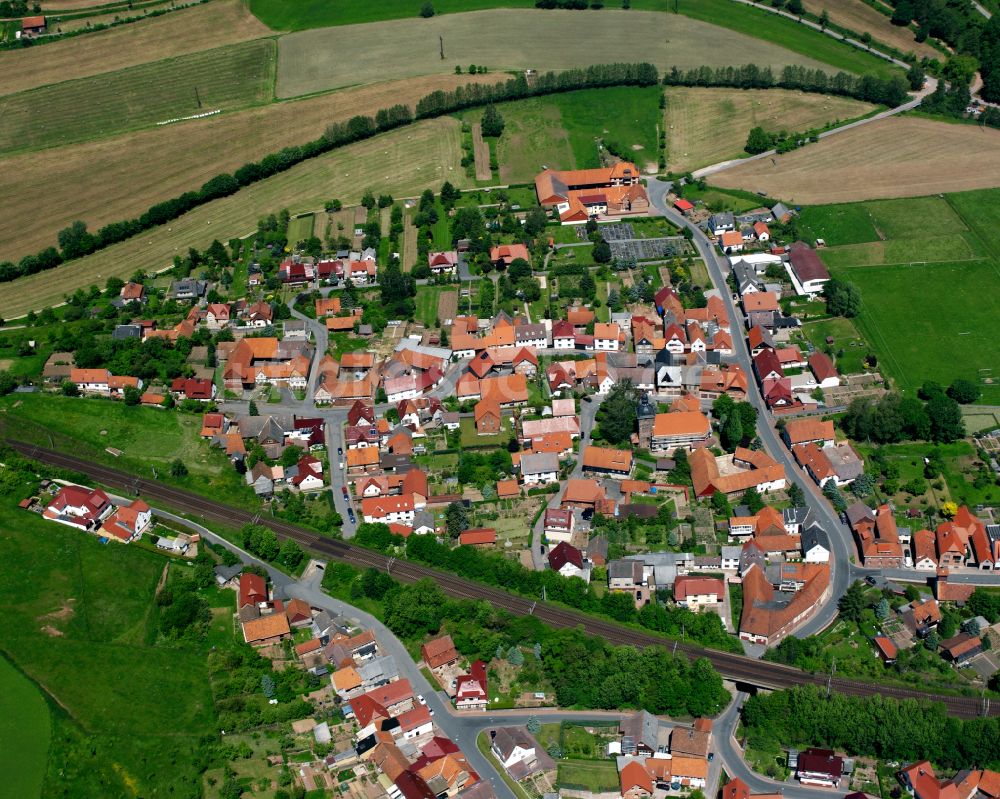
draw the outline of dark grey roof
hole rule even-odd
[[[215,565],[214,572],[216,576],[226,582],[234,578],[242,572],[243,564],[239,563],[231,566],[219,565]]]
[[[792,508],[787,508],[782,511],[783,518],[785,525],[796,524],[801,525],[805,523],[809,515],[809,509],[806,507],[794,507]]]
[[[803,552],[807,552],[817,545],[829,552],[830,548],[829,538],[825,530],[817,525],[812,525],[804,530],[801,537],[801,547]]]
[[[636,582],[641,582],[643,570],[643,565],[641,561],[635,560],[616,559],[607,564],[608,575],[609,579],[631,579]]]
[[[116,326],[111,337],[115,340],[123,340],[131,338],[141,338],[142,334],[142,328],[138,325],[126,324],[128,325],[120,325]]]
[[[868,506],[861,502],[855,502],[847,508],[845,513],[849,523],[853,526],[864,519],[875,520],[875,514]]]

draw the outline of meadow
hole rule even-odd
[[[666,89],[667,105],[664,114],[664,129],[667,133],[668,168],[674,172],[684,172],[729,159],[745,157],[744,145],[750,128],[760,126],[770,133],[785,131],[803,132],[834,122],[863,116],[875,110],[876,106],[848,98],[777,89],[763,90],[736,90],[729,88],[705,88],[671,87]]]
[[[111,221],[138,216],[154,203],[179,195],[222,172],[232,172],[246,162],[259,159],[286,146],[318,138],[329,124],[401,102],[412,106],[424,95],[440,89],[448,90],[468,82],[493,82],[504,76],[438,75],[357,87],[297,100],[270,104],[171,125],[143,129],[117,136],[7,157],[0,173],[0,194],[6,198],[4,214],[0,215],[0,260],[16,259],[55,243],[58,231],[76,219],[85,220],[92,231]],[[294,126],[287,125],[288,118],[295,118]]]
[[[197,763],[201,737],[215,733],[214,713],[203,654],[183,647],[156,645],[157,617],[152,596],[166,562],[160,555],[134,547],[100,544],[96,538],[18,509],[14,497],[0,501],[0,555],[8,566],[7,577],[0,585],[0,603],[6,609],[0,644],[16,667],[50,694],[51,708],[34,708],[33,713],[52,713],[52,740],[46,764],[36,776],[44,775],[41,796],[144,795],[188,794],[198,784]]]
[[[218,109],[230,109],[271,101],[276,44],[268,38],[141,65],[106,74],[68,81],[0,98],[0,153],[44,148],[113,135],[166,120]]]
[[[495,142],[501,183],[531,183],[543,166],[559,169],[580,169],[600,166],[597,138],[617,143],[635,160],[641,170],[650,161],[655,171],[659,88],[616,87],[571,92],[544,98],[531,98],[499,105],[505,123],[504,134]],[[460,116],[467,122],[477,121],[482,115],[481,109],[471,109]]]
[[[306,240],[314,235],[314,228],[315,214],[306,214],[293,218],[289,222],[287,235],[289,242],[295,243]]]
[[[214,0],[209,3],[91,34],[24,50],[0,52],[0,73],[4,77],[0,93],[13,93],[40,86],[94,75],[267,36],[271,32],[249,12],[242,0]]]
[[[247,490],[240,475],[234,471],[220,450],[213,450],[200,437],[201,415],[162,411],[156,408],[132,407],[110,400],[75,398],[39,393],[24,395],[11,395],[0,402],[0,429],[5,435],[45,446],[53,445],[105,464],[151,476],[154,468],[159,478],[239,504],[247,500]],[[179,457],[190,472],[185,478],[171,478],[168,474],[169,465]],[[119,457],[108,453],[107,448],[121,450]]]
[[[9,795],[29,799],[40,796],[51,732],[51,722],[49,710],[43,697],[30,680],[19,671],[0,653],[0,765],[5,777],[5,792],[9,791]]]
[[[713,185],[759,191],[788,202],[802,204],[849,202],[880,198],[908,197],[996,187],[1000,182],[1000,131],[909,116],[896,116],[866,124],[772,159],[757,160],[712,175]]]
[[[868,268],[833,269],[833,275],[856,283],[862,294],[862,311],[856,322],[880,357],[880,366],[890,373],[900,388],[913,391],[929,378],[946,385],[959,376],[978,382],[982,369],[991,369],[994,379],[1000,378],[1000,340],[995,333],[995,321],[1000,313],[1000,270],[994,261],[979,260],[954,263],[899,265]],[[984,386],[983,402],[1000,403],[1000,385]],[[942,301],[947,303],[948,313],[942,313]]]
[[[456,119],[443,118],[427,121],[333,151],[226,197],[198,208],[170,223],[61,267],[0,286],[0,317],[11,319],[35,309],[59,303],[66,294],[95,283],[103,284],[109,275],[126,277],[138,269],[156,271],[169,267],[174,253],[191,247],[206,248],[214,238],[226,239],[251,233],[261,215],[287,207],[293,213],[318,209],[327,198],[339,197],[346,205],[359,202],[366,189],[390,192],[396,197],[417,196],[427,186],[437,187],[447,179],[460,188],[468,183],[460,163],[460,126]]]
[[[819,252],[833,275],[857,284],[862,291],[862,311],[855,323],[880,358],[880,365],[903,390],[914,390],[928,378],[946,384],[958,376],[979,382],[1000,366],[1000,345],[989,321],[1000,309],[1000,248],[996,237],[990,238],[998,191],[817,206],[802,209],[798,232],[809,241],[822,237],[830,245]],[[985,401],[1000,400],[1000,385],[984,384]],[[942,314],[939,306],[946,297],[950,313]],[[865,350],[860,348],[853,356],[862,356]],[[830,336],[817,328],[815,333]]]
[[[596,13],[556,10],[522,10],[501,9],[440,16],[428,20],[408,19],[303,31],[279,38],[277,97],[284,98],[373,81],[452,71],[454,65],[484,65],[495,71],[531,68],[541,71],[582,67],[596,62],[592,50],[578,45],[582,41],[600,41],[603,53],[631,53],[630,60],[645,60],[665,69],[675,65],[683,67],[737,65],[750,62],[779,68],[788,64],[801,64],[816,68],[825,66],[821,59],[800,54],[748,35],[684,16],[642,11],[607,10]],[[353,52],[350,59],[343,58],[343,42],[365,40],[366,46]],[[444,59],[440,57],[439,37],[443,37]],[[738,8],[726,0],[728,8]]]

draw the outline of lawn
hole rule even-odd
[[[713,24],[721,17],[741,17],[740,8],[725,0],[711,0],[705,4],[717,7],[716,18],[704,21],[662,12],[662,5],[651,11],[607,9],[599,13],[562,10],[502,9],[443,15],[429,20],[417,19],[415,7],[409,5],[405,19],[301,31],[279,38],[277,97],[287,98],[335,88],[397,78],[452,72],[455,65],[479,65],[497,73],[527,69],[562,71],[620,59],[613,54],[630,53],[628,60],[648,61],[663,71],[671,67],[732,66],[753,63],[780,71],[785,65],[800,64],[823,69],[823,60],[808,53],[798,53],[747,34],[754,25],[731,29]],[[366,47],[353,49],[351,59],[343,58],[343,43],[364,40]],[[579,42],[600,42],[600,56]],[[443,38],[445,58],[441,60],[439,36]],[[750,21],[768,16],[756,11]],[[792,31],[805,32],[793,24]]]
[[[671,87],[666,90],[667,104],[664,114],[664,128],[667,133],[668,167],[673,172],[684,172],[725,160],[745,157],[744,145],[750,128],[760,126],[772,133],[783,131],[805,132],[836,121],[860,117],[874,110],[875,106],[848,98],[777,89],[740,91],[726,88]]]
[[[196,761],[202,737],[215,733],[215,719],[203,653],[186,646],[156,644],[157,626],[153,593],[166,561],[156,553],[117,544],[101,545],[96,538],[16,508],[16,496],[0,500],[0,557],[8,567],[5,580],[0,582],[0,603],[5,609],[5,620],[0,633],[0,647],[23,673],[49,693],[54,702],[52,742],[45,767],[42,795],[189,795],[198,781]],[[27,728],[22,717],[18,723],[20,758],[31,755],[22,742]]]
[[[700,190],[696,185],[686,185],[684,189],[684,197],[692,202],[700,200],[711,210],[729,210],[740,213],[768,204],[767,198],[737,190],[725,190],[710,186]]]
[[[1000,259],[1000,190],[994,189],[964,192],[947,195],[946,199],[953,210],[969,228],[971,228],[996,259]]]
[[[562,760],[558,762],[557,782],[560,787],[589,791],[596,793],[617,791],[619,782],[615,761]]]
[[[231,502],[244,503],[252,500],[241,477],[231,467],[221,450],[212,450],[200,437],[201,415],[136,406],[129,407],[120,402],[99,399],[73,398],[40,393],[9,396],[0,401],[0,425],[6,435],[48,447],[66,450],[104,464],[150,477],[154,468],[159,479]],[[169,466],[177,457],[183,461],[189,473],[185,478],[171,478],[168,471]],[[118,458],[105,451],[112,447],[123,452]]]
[[[932,379],[946,385],[958,376],[978,382],[985,377],[1000,378],[996,370],[1000,364],[1000,339],[995,334],[995,321],[1000,313],[1000,269],[992,261],[970,261],[962,263],[873,267],[865,269],[834,270],[833,275],[858,284],[862,294],[862,311],[856,323],[880,357],[880,365],[893,377],[900,388],[914,391],[924,380]],[[984,385],[984,403],[1000,404],[1000,384]],[[947,297],[949,314],[940,313],[941,299]]]
[[[234,194],[202,206],[167,224],[70,264],[8,284],[0,293],[0,316],[9,320],[32,310],[60,303],[64,295],[96,283],[103,284],[109,275],[126,277],[139,268],[154,272],[169,263],[177,248],[206,248],[215,237],[224,240],[253,231],[260,215],[286,207],[293,213],[314,210],[330,197],[339,197],[346,205],[359,201],[366,188],[399,196],[414,196],[429,185],[438,186],[446,177],[460,188],[467,183],[460,165],[460,124],[452,118],[429,120],[342,148],[310,160]],[[363,183],[356,179],[359,172],[370,177]]]
[[[314,235],[314,227],[315,215],[310,213],[290,219],[288,227],[287,237],[290,244],[294,244],[306,240]]]
[[[44,699],[34,685],[0,654],[0,766],[5,776],[5,790],[9,795],[29,799],[40,796],[51,732],[51,723],[49,710]]]
[[[946,235],[906,239],[892,239],[824,249],[820,255],[828,268],[847,267],[866,267],[893,264],[929,263],[949,261],[953,262],[976,259],[982,255],[977,252],[977,240],[968,233],[955,233]]]
[[[463,417],[460,421],[461,444],[463,448],[474,448],[506,446],[512,435],[509,425],[510,415],[504,411],[502,415],[501,432],[495,435],[479,435],[476,430],[474,418],[470,417]]]
[[[641,170],[647,163],[655,170],[657,147],[656,135],[659,118],[658,104],[661,92],[658,87],[614,87],[555,95],[546,100],[559,109],[574,157],[576,169],[590,168],[602,166],[594,139],[599,138],[605,143],[615,145],[637,163]]]
[[[838,317],[804,324],[801,329],[804,335],[818,350],[825,351],[827,346],[826,340],[828,337],[833,339],[832,349],[836,366],[842,374],[856,374],[865,372],[864,359],[869,347],[850,319]]]
[[[262,39],[127,68],[119,71],[55,84],[0,98],[0,153],[37,149],[110,136],[162,121],[218,109],[228,110],[270,101],[274,77],[276,47],[271,39]]]

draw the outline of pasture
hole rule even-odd
[[[136,66],[111,73],[56,84],[0,98],[0,153],[49,147],[112,135],[167,120],[212,110],[237,108],[270,101],[275,59],[275,43],[268,38]]]
[[[8,320],[32,310],[61,302],[65,294],[94,283],[103,284],[108,276],[116,275],[126,277],[138,268],[154,272],[170,266],[174,252],[186,252],[189,246],[204,248],[215,238],[223,240],[253,232],[260,215],[286,207],[293,213],[315,209],[332,196],[341,198],[345,204],[358,203],[366,188],[392,193],[395,197],[415,196],[428,186],[437,187],[447,179],[461,189],[468,183],[460,163],[460,124],[450,117],[427,121],[345,147],[303,163],[283,173],[243,189],[236,194],[195,209],[177,220],[94,254],[52,270],[0,286],[0,315]]]
[[[955,192],[1000,186],[1000,131],[915,117],[897,116],[866,124],[772,159],[762,159],[711,175],[713,184],[724,187],[766,192],[769,196],[800,204],[832,203]]]
[[[881,13],[863,0],[804,0],[803,5],[808,12],[819,16],[826,10],[832,24],[840,26],[861,34],[870,32],[876,42],[882,42],[904,53],[913,52],[919,57],[942,58],[941,53],[926,42],[920,43],[916,41],[914,32],[905,27],[897,27],[890,22],[890,17]]]
[[[530,183],[544,165],[557,169],[590,168],[600,166],[597,139],[616,143],[643,168],[651,158],[655,170],[659,88],[617,87],[576,91],[543,98],[532,98],[501,104],[499,108],[505,123],[504,133],[496,143],[501,183]],[[469,122],[477,121],[483,113],[479,108],[462,113],[462,118]]]
[[[37,777],[45,776],[41,794],[78,796],[187,794],[199,776],[194,761],[201,737],[215,732],[215,718],[203,654],[188,647],[156,645],[157,611],[152,597],[166,561],[154,552],[121,545],[101,545],[95,537],[17,509],[13,497],[0,502],[0,556],[9,569],[0,586],[0,602],[6,610],[0,645],[19,669],[46,691],[57,705],[47,766]]]
[[[765,90],[736,90],[729,88],[668,87],[666,91],[667,101],[664,117],[664,129],[667,133],[668,166],[671,171],[684,172],[729,159],[745,157],[744,147],[749,129],[759,125],[770,133],[785,131],[804,132],[836,121],[861,117],[875,110],[876,106],[848,98],[777,89]]]
[[[819,251],[834,276],[856,283],[862,291],[862,313],[855,323],[879,357],[881,367],[893,376],[900,389],[914,390],[927,378],[946,384],[958,376],[978,382],[990,377],[1000,382],[1000,375],[988,371],[1000,369],[1000,346],[988,320],[999,311],[1000,253],[996,239],[982,239],[978,231],[991,232],[992,201],[999,191],[958,195],[935,196],[819,206],[803,209],[799,230],[809,241],[819,236],[836,245]],[[825,331],[818,322],[810,339],[835,335],[837,349],[853,337]],[[1000,383],[984,386],[984,393],[1000,400]],[[949,314],[940,314],[941,298],[947,298]]]
[[[443,75],[377,84],[164,126],[149,128],[114,137],[8,157],[0,174],[0,194],[6,198],[4,214],[0,215],[0,260],[15,259],[55,243],[58,231],[76,219],[84,219],[92,231],[111,221],[138,216],[151,205],[197,187],[220,172],[229,171],[292,144],[318,138],[329,124],[397,103],[413,105],[420,97],[439,89],[449,89],[470,81],[494,82],[503,76],[489,74],[483,76]],[[294,117],[294,127],[286,124],[290,116]]]
[[[45,700],[35,686],[0,653],[0,763],[5,779],[4,791],[13,796],[29,799],[40,796],[51,733],[51,719]]]
[[[814,68],[824,66],[822,62],[753,37],[681,15],[666,15],[655,12],[605,10],[598,13],[581,13],[577,11],[500,9],[447,15],[426,20],[417,18],[303,31],[279,38],[277,96],[282,98],[381,80],[452,71],[454,65],[482,64],[495,71],[524,69],[559,70],[588,66],[595,61],[592,51],[577,44],[582,41],[600,41],[602,52],[642,54],[634,56],[665,69],[676,64],[681,67],[739,65],[751,62],[778,68],[788,64],[803,64]],[[350,59],[342,58],[343,41],[365,40],[366,46],[353,52]],[[445,57],[442,62],[439,51],[439,36],[443,37]]]
[[[984,403],[1000,403],[1000,339],[995,334],[995,321],[1000,313],[1000,270],[994,261],[978,260],[954,263],[908,264],[865,268],[833,269],[834,276],[854,282],[862,292],[862,311],[856,323],[880,358],[880,366],[891,375],[900,389],[915,390],[928,378],[945,385],[959,377],[979,382],[981,376],[992,376],[997,383],[984,387]],[[946,298],[949,313],[941,314],[941,302]]]
[[[0,52],[0,73],[3,77],[0,93],[13,93],[45,85],[109,72],[269,35],[270,31],[249,12],[242,0],[213,0],[213,2],[103,31],[24,50]]]

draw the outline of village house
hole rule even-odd
[[[489,701],[488,692],[486,665],[482,660],[477,660],[470,666],[470,673],[461,675],[457,679],[454,698],[456,709],[461,710],[480,710],[485,708]]]
[[[650,451],[655,454],[670,452],[678,448],[693,449],[707,441],[711,434],[711,425],[709,419],[700,411],[678,411],[669,413],[657,413],[653,421],[652,435],[650,443]]]
[[[566,542],[561,542],[549,551],[547,557],[550,568],[565,577],[578,577],[589,583],[590,571],[585,565],[583,554],[580,550]]]
[[[783,467],[764,451],[738,447],[733,454],[716,457],[706,448],[695,449],[689,457],[695,496],[708,498],[718,491],[734,498],[753,486],[759,493],[782,490],[786,485],[786,475]]]
[[[43,517],[52,521],[86,530],[96,530],[116,509],[108,496],[101,489],[92,489],[77,485],[62,486],[42,513]]]
[[[830,279],[829,273],[816,251],[803,242],[799,241],[791,245],[788,256],[787,271],[797,294],[802,295],[816,296],[821,292],[823,287]]]
[[[673,590],[674,599],[678,606],[697,611],[706,605],[715,605],[723,600],[726,590],[724,582],[717,578],[685,576],[677,576],[674,583]]]
[[[619,479],[627,478],[631,473],[633,462],[633,456],[631,450],[622,450],[605,448],[593,446],[589,446],[584,449],[582,465],[583,471],[608,476]]]
[[[119,506],[102,524],[101,530],[109,539],[129,543],[139,539],[152,523],[152,511],[149,505],[141,499],[136,499],[131,504]]]

